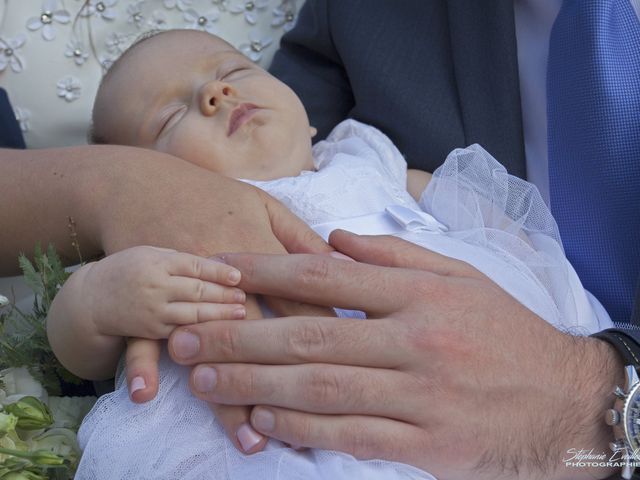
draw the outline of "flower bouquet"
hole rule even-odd
[[[46,332],[46,317],[53,298],[70,274],[63,267],[52,246],[44,252],[37,246],[32,264],[24,255],[19,258],[26,284],[35,292],[32,312],[24,312],[4,296],[0,295],[0,480],[72,479],[81,454],[77,441],[76,433],[82,420],[96,401],[95,396],[65,396],[61,395],[93,393],[92,386],[71,374],[57,361],[48,343]]]

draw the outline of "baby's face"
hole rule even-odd
[[[313,169],[311,153],[311,130],[303,106],[293,91],[220,39],[198,31],[170,31],[144,41],[128,54],[108,77],[94,108],[94,118],[99,119],[100,129],[107,129],[110,142],[153,149],[171,154],[203,167],[231,177],[264,180],[297,175],[303,170]]]

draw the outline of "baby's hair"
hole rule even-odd
[[[97,90],[96,97],[97,98],[103,86],[123,60],[126,57],[141,44],[147,40],[168,31],[166,30],[154,29],[140,34],[131,44],[106,70],[101,79]],[[87,139],[89,144],[107,144],[111,143],[108,138],[98,132],[95,127],[95,111],[92,111],[91,124],[87,133]]]

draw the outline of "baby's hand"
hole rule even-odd
[[[100,335],[154,339],[166,339],[176,326],[221,319],[241,319],[245,317],[245,293],[234,286],[240,281],[240,273],[234,268],[216,261],[172,250],[140,246],[121,251],[91,265],[83,285],[83,294],[86,310]]]

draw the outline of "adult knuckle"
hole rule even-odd
[[[308,377],[304,395],[307,403],[317,408],[321,408],[326,406],[335,404],[340,402],[342,392],[340,382],[335,373],[323,368],[313,369]]]
[[[303,322],[295,325],[287,338],[288,354],[298,359],[308,359],[312,357],[317,353],[325,350],[327,345],[327,334],[326,329],[316,322]]]
[[[192,258],[190,261],[190,266],[191,272],[195,278],[199,278],[201,276],[202,272],[202,265],[199,259],[196,257],[197,258]]]
[[[203,301],[205,297],[206,287],[206,283],[201,280],[197,279],[194,285],[195,300],[199,302]]]
[[[329,263],[327,259],[320,256],[309,256],[301,263],[296,265],[294,269],[294,275],[299,285],[303,288],[307,285],[314,285],[318,282],[326,280],[329,276]]]
[[[350,454],[359,459],[371,459],[379,455],[375,447],[375,441],[366,429],[359,423],[353,422],[349,422],[344,428],[343,434],[345,451]]]
[[[232,359],[236,357],[239,348],[236,331],[232,326],[217,326],[214,336],[214,341],[217,349],[223,358],[228,359]]]

